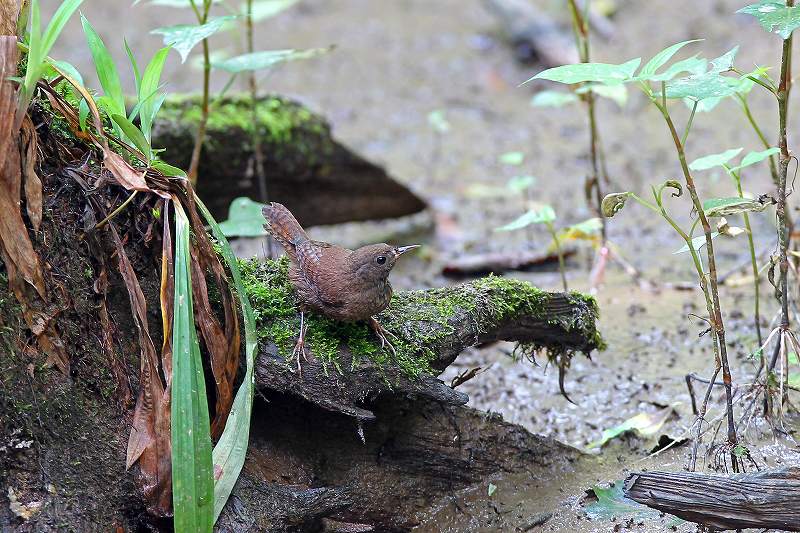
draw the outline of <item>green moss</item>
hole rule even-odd
[[[280,145],[291,143],[296,140],[294,134],[302,126],[304,130],[322,133],[327,129],[324,120],[295,102],[279,97],[265,97],[259,101],[256,111],[259,133],[264,136],[266,141]],[[231,96],[212,108],[207,125],[209,132],[220,131],[227,131],[233,128],[241,129],[249,134],[253,133],[252,113],[249,100],[246,96]],[[201,118],[201,110],[198,96],[176,96],[166,101],[159,115],[159,120],[173,121],[192,124],[198,123]]]
[[[547,307],[551,295],[523,281],[490,276],[464,285],[419,291],[396,292],[390,306],[378,316],[379,323],[389,332],[396,354],[383,350],[371,329],[364,323],[342,323],[311,313],[306,314],[307,331],[306,346],[324,365],[342,372],[338,357],[339,347],[346,344],[353,356],[353,367],[366,358],[379,366],[395,365],[407,376],[415,377],[423,373],[433,373],[431,365],[437,358],[437,351],[452,341],[456,315],[470,315],[471,321],[458,316],[459,324],[472,324],[475,329],[472,333],[477,336],[501,321],[520,316],[546,319]],[[248,260],[240,262],[245,286],[256,313],[259,338],[273,342],[282,356],[290,358],[300,327],[296,296],[288,277],[288,258],[269,261]],[[594,320],[597,315],[597,305],[593,297],[578,293],[569,293],[570,303],[575,304],[576,312],[571,316],[559,317],[560,325],[569,331],[577,330],[594,341],[596,347],[601,348],[605,345],[595,327]],[[564,355],[558,346],[547,346],[552,357]],[[528,344],[522,347],[525,351],[539,350],[542,346]]]

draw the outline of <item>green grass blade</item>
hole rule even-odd
[[[213,475],[211,455],[210,425],[204,375],[194,320],[191,275],[190,226],[188,218],[180,205],[176,201],[175,206],[174,313],[173,322],[173,363],[171,421],[172,470],[174,519],[174,528],[176,532],[211,533],[213,526]]]
[[[38,0],[33,0],[30,6],[30,12],[31,28],[28,36],[29,44],[26,70],[21,90],[15,126],[15,130],[21,123],[22,115],[27,108],[32,98],[35,87],[42,74],[45,54],[41,53],[42,45],[40,9]]]
[[[97,33],[87,19],[81,13],[81,21],[90,51],[95,67],[96,72],[102,88],[111,105],[109,115],[119,114],[126,115],[125,104],[121,83],[115,62],[102,39]]]
[[[138,64],[132,51],[126,39],[124,37],[124,46],[128,57],[131,64],[134,76],[135,81],[135,85],[137,94],[139,93],[141,84],[141,73],[139,69]]]
[[[146,139],[151,143],[151,136],[152,126],[161,103],[163,99],[149,97],[153,94],[158,91],[161,76],[165,62],[171,47],[164,47],[155,54],[145,69],[143,73],[138,95],[141,105],[139,110],[141,130]]]
[[[123,115],[118,114],[114,114],[111,118],[121,129],[126,136],[132,141],[136,148],[144,154],[148,163],[152,160],[152,151],[149,144],[140,130]]]
[[[249,440],[249,435],[254,389],[254,363],[257,340],[254,314],[244,287],[236,258],[223,232],[199,197],[196,201],[197,206],[209,225],[213,235],[220,245],[221,253],[230,269],[236,291],[242,307],[245,329],[246,375],[236,395],[223,433],[213,451],[213,463],[221,473],[214,485],[214,521],[217,519],[227,501],[244,463]]]
[[[68,21],[81,4],[83,0],[64,0],[54,14],[44,33],[42,40],[41,57],[42,61],[46,55],[47,56],[50,50],[61,33]]]

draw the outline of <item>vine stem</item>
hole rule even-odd
[[[708,267],[708,280],[704,273],[700,278],[701,287],[706,295],[707,304],[713,337],[717,350],[718,358],[715,362],[717,366],[721,366],[726,398],[727,424],[727,436],[728,442],[731,447],[731,458],[734,470],[738,472],[738,462],[732,448],[737,444],[737,439],[732,401],[732,381],[726,346],[724,325],[719,298],[716,263],[711,234],[712,230],[704,211],[686,160],[684,146],[666,107],[655,98],[654,103],[661,113],[670,131],[677,152],[687,188],[705,235],[705,239]],[[662,82],[662,94],[666,94],[665,88]],[[695,455],[693,462],[697,459]]]

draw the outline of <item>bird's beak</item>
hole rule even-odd
[[[405,253],[409,251],[420,247],[420,245],[410,245],[408,246],[404,246],[398,247],[393,250],[393,254],[394,254],[396,258]]]

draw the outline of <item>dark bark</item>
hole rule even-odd
[[[259,119],[257,132],[264,158],[263,164],[271,200],[285,204],[304,226],[399,217],[420,212],[427,206],[421,199],[386,173],[381,167],[364,159],[334,139],[328,121],[294,101],[269,95],[260,100],[255,114]],[[236,197],[246,196],[257,201],[260,196],[253,148],[252,111],[248,99],[230,98],[216,105],[209,116],[196,190],[217,220],[227,219],[229,203]],[[198,98],[183,97],[167,100],[161,112],[153,133],[153,146],[170,147],[164,155],[167,162],[187,169],[199,116],[197,112]]]
[[[759,528],[800,531],[800,468],[794,468],[726,476],[687,472],[674,473],[666,472],[645,472],[632,474],[625,480],[624,491],[628,498],[659,510],[717,530]]]

